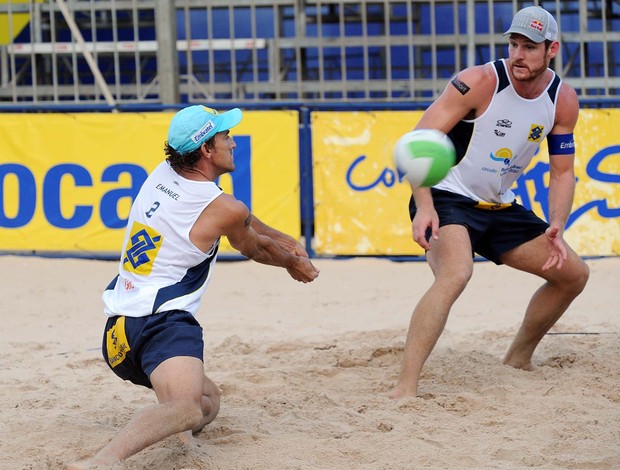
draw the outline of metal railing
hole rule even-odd
[[[455,0],[399,1],[301,0],[154,0],[49,0],[22,2],[0,0],[0,109],[3,104],[73,104],[98,103],[107,105],[192,102],[196,101],[329,103],[416,102],[429,101],[439,94],[451,76],[464,67],[485,62],[506,55],[506,39],[502,36],[515,10],[535,2]],[[538,1],[557,17],[561,34],[562,50],[552,65],[578,92],[582,99],[618,100],[620,93],[620,1]]]

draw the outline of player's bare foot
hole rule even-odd
[[[196,443],[196,439],[194,438],[191,430],[190,430],[183,432],[179,433],[176,435],[179,440],[184,446],[188,446],[190,447],[195,445]]]
[[[90,468],[94,465],[90,463],[90,460],[80,460],[82,461],[75,462],[68,465],[67,466],[67,470],[82,470]]]
[[[514,359],[504,358],[503,364],[514,368],[523,370],[528,371],[536,371],[538,368],[529,361],[522,361]]]
[[[417,390],[415,389],[408,389],[401,387],[396,387],[396,388],[389,393],[388,392],[388,397],[395,400],[407,397],[416,397],[417,395]]]
[[[83,463],[84,462],[73,462],[75,463],[68,464],[66,468],[68,470],[80,470],[88,468],[88,466],[84,466]]]
[[[95,456],[90,458],[84,459],[67,465],[67,470],[79,470],[99,468],[115,468],[121,461],[117,459],[111,459],[107,460],[100,457]]]
[[[67,465],[67,470],[81,470],[90,469],[94,468],[98,466],[107,466],[112,465],[119,462],[105,462],[97,461],[91,458],[92,459],[86,459],[78,461]]]

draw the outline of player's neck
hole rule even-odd
[[[553,77],[553,73],[549,69],[545,69],[543,72],[536,76],[526,80],[520,79],[516,79],[512,73],[510,73],[512,83],[515,90],[520,97],[527,99],[534,99],[540,96],[546,89]]]
[[[180,175],[189,180],[198,181],[205,181],[214,182],[216,178],[211,178],[208,173],[196,167],[192,168],[193,169],[183,170],[179,171]]]

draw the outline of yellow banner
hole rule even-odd
[[[121,251],[124,232],[131,203],[146,177],[165,156],[163,150],[168,125],[173,113],[78,113],[74,114],[0,114],[0,251],[70,252],[87,256],[91,254],[113,255]],[[244,113],[243,121],[231,131],[237,145],[235,152],[236,169],[233,174],[221,176],[219,185],[245,203],[264,222],[300,239],[298,115],[296,111],[256,111]],[[224,239],[220,251],[236,253]]]
[[[422,255],[423,251],[413,242],[408,211],[408,203],[411,192],[407,183],[399,181],[392,159],[392,151],[395,143],[401,135],[413,129],[422,115],[421,111],[382,111],[378,112],[313,112],[313,155],[315,202],[315,252],[322,255],[380,255],[401,256]],[[620,139],[617,130],[620,126],[620,110],[582,110],[575,134],[577,150],[576,167],[577,185],[573,209],[567,225],[566,240],[581,256],[620,255]],[[547,145],[543,144],[540,151],[513,189],[522,203],[545,219],[549,172]]]

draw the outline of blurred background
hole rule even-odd
[[[507,56],[507,38],[503,36],[517,10],[537,3],[552,13],[559,23],[561,50],[551,65],[579,94],[581,110],[576,132],[576,196],[567,225],[567,239],[582,256],[620,255],[620,33],[620,0],[542,1],[538,2],[454,0],[407,1],[291,0],[0,0],[0,253],[25,253],[117,258],[131,204],[148,173],[164,158],[162,149],[171,115],[184,105],[202,103],[220,110],[241,107],[245,118],[234,130],[236,171],[219,179],[218,184],[244,202],[260,219],[302,240],[312,256],[384,256],[421,258],[424,254],[412,240],[407,208],[410,189],[393,166],[392,149],[399,136],[414,128],[422,113],[459,70]],[[547,148],[545,144],[513,189],[521,203],[546,219],[549,172]],[[221,254],[237,255],[224,241]]]
[[[32,1],[2,0],[0,4],[0,104],[22,104],[168,104],[201,101],[270,103],[280,101],[306,103],[428,102],[438,95],[451,75],[463,68],[505,56],[507,42],[501,35],[508,27],[514,11],[537,2],[454,0],[415,1],[285,0],[91,0]],[[553,66],[587,103],[617,103],[620,90],[620,1],[615,0],[537,1],[556,17],[561,34],[562,49]]]

